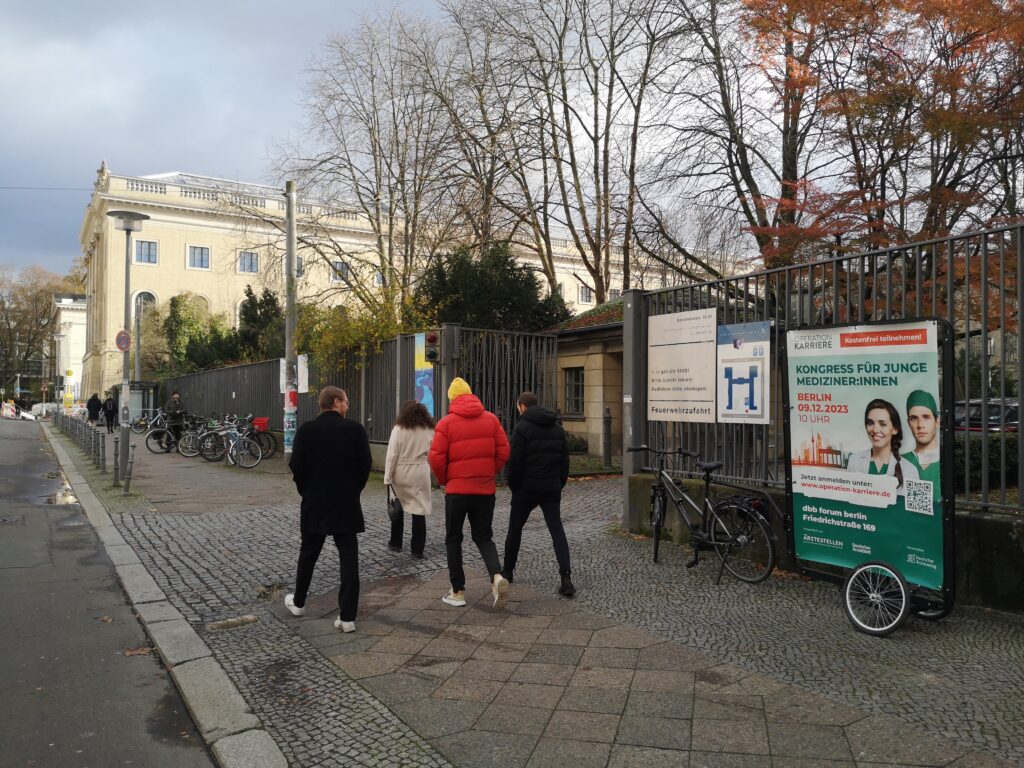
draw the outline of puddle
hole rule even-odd
[[[77,498],[74,494],[69,486],[65,486],[64,488],[52,495],[46,498],[46,503],[53,505],[64,505],[77,504],[78,502]]]
[[[44,478],[49,479],[57,479],[61,477],[61,471],[49,471],[45,473]]]

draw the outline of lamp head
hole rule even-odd
[[[149,215],[131,211],[126,211],[117,210],[113,211],[108,211],[106,215],[116,220],[116,229],[129,232],[136,232],[141,230],[143,221],[150,219]]]

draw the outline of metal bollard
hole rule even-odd
[[[130,487],[131,483],[134,457],[136,446],[132,444],[129,450],[129,457],[126,472],[123,493],[126,496],[130,494]]]
[[[91,428],[90,445],[90,457],[95,468],[98,468],[98,434],[94,427],[92,430]]]
[[[113,440],[114,445],[113,450],[113,487],[120,487],[119,472],[120,465],[119,458],[119,438],[115,436]]]
[[[101,473],[106,473],[107,469],[106,464],[106,446],[105,433],[101,433],[100,438],[100,469]]]
[[[611,439],[612,418],[610,408],[605,408],[603,418],[603,448],[604,468],[612,468]]]

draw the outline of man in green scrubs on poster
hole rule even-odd
[[[915,449],[906,453],[901,456],[917,468],[921,480],[933,482],[933,497],[936,501],[941,498],[940,477],[939,425],[940,421],[935,398],[929,393],[923,390],[915,390],[908,396],[906,408],[907,412],[907,424],[916,441]]]

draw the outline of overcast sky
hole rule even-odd
[[[372,14],[378,5],[370,0],[245,0],[188,0],[87,3],[80,0],[0,0],[0,265],[18,267],[33,263],[64,273],[80,250],[78,234],[97,167],[104,158],[113,174],[142,175],[175,171],[269,183],[274,143],[296,135],[301,127],[305,66],[329,35],[346,32],[359,14]],[[433,0],[417,0],[411,7],[428,12]]]

